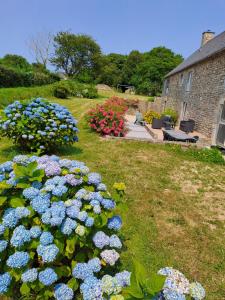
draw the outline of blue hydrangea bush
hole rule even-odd
[[[21,296],[30,299],[47,299],[68,300],[74,299],[95,300],[107,299],[116,300],[124,299],[122,295],[122,289],[130,285],[130,272],[120,270],[120,253],[123,247],[121,239],[118,234],[123,222],[113,211],[120,200],[123,193],[123,185],[117,185],[118,194],[113,199],[98,173],[91,173],[86,165],[82,162],[60,158],[56,156],[34,156],[18,155],[12,160],[0,165],[0,291],[0,295],[5,295],[13,298]]]
[[[77,141],[77,122],[68,110],[64,107],[58,104],[50,103],[48,101],[38,98],[28,103],[17,101],[7,106],[3,111],[0,117],[0,132],[1,136],[6,136],[14,141],[14,143],[22,147],[23,149],[35,151],[40,150],[47,152],[58,146],[71,144]]]

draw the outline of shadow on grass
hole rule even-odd
[[[62,146],[59,148],[55,148],[55,154],[60,155],[78,155],[83,153],[83,149],[79,147],[76,147],[72,145],[70,146]]]

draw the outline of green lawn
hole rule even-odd
[[[85,120],[85,113],[89,108],[102,101],[104,97],[97,100],[75,99],[56,101],[69,109],[79,121],[79,143],[69,148],[62,149],[60,155],[73,159],[84,161],[92,170],[101,173],[110,190],[114,182],[124,182],[127,188],[126,199],[126,208],[120,212],[124,220],[124,224],[122,232],[125,238],[126,251],[122,255],[123,265],[129,268],[133,257],[139,260],[149,272],[155,272],[162,266],[173,266],[186,274],[188,278],[197,280],[203,284],[207,291],[207,300],[225,299],[225,255],[224,238],[225,208],[225,171],[224,166],[200,162],[188,157],[185,153],[177,153],[166,146],[134,141],[111,139],[105,139],[90,131]],[[11,159],[19,150],[12,145],[10,141],[3,139],[0,146],[0,162]]]

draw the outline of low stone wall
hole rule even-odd
[[[128,103],[129,108],[127,113],[133,115],[134,115],[137,109],[139,109],[143,115],[144,114],[149,110],[152,110],[162,114],[163,108],[161,97],[155,97],[153,102],[141,100],[137,100],[130,102],[130,106]]]

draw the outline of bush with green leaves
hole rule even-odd
[[[152,110],[150,110],[146,112],[144,116],[144,120],[149,124],[153,124],[152,123],[153,118],[160,119],[161,115],[159,113]]]
[[[71,97],[71,90],[67,83],[63,81],[60,81],[60,82],[55,85],[54,84],[53,91],[53,95],[57,98],[63,99],[67,99],[70,95]]]
[[[96,87],[92,85],[80,83],[77,82],[72,80],[66,80],[58,82],[54,85],[53,90],[53,95],[58,98],[65,98],[71,97],[88,98],[93,99],[98,97],[98,95]]]
[[[29,299],[34,299],[38,300],[54,298],[60,300],[85,299],[83,300],[124,299],[119,295],[124,287],[128,286],[130,282],[130,273],[126,271],[119,271],[120,253],[123,247],[118,233],[122,224],[121,218],[113,213],[114,208],[120,203],[124,194],[124,184],[120,183],[116,184],[114,198],[107,190],[106,185],[102,183],[100,174],[90,172],[87,166],[82,162],[60,158],[56,156],[35,156],[17,155],[12,161],[8,161],[0,165],[0,246],[1,258],[0,281],[0,295],[5,295],[17,300],[20,296]]]
[[[47,152],[61,145],[69,145],[78,140],[77,135],[77,122],[68,110],[64,107],[47,101],[40,98],[38,98],[30,102],[24,102],[16,101],[5,108],[2,113],[0,119],[0,132],[2,136],[6,136],[11,139],[12,139],[15,144],[20,146],[24,149],[34,151],[39,150]]]
[[[162,116],[170,116],[172,120],[174,123],[175,124],[177,123],[179,115],[178,117],[178,115],[177,111],[174,111],[176,110],[169,108],[167,108],[163,111]]]

